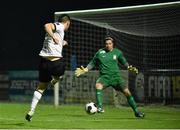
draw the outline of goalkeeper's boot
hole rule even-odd
[[[100,113],[104,113],[105,112],[103,108],[98,108],[97,112]]]
[[[144,118],[145,116],[145,114],[141,112],[137,112],[136,114],[135,112],[135,116],[139,118]]]
[[[26,114],[25,119],[30,122],[32,119],[32,115],[33,117],[34,112],[30,111]]]

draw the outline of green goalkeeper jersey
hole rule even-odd
[[[106,51],[104,48],[99,50],[98,51],[90,62],[87,67],[89,68],[98,67],[100,72],[100,75],[105,75],[103,74],[109,75],[118,74],[120,71],[118,64],[119,63],[123,64],[121,65],[126,65],[128,64],[122,53],[119,49],[115,48],[114,47],[112,51]]]

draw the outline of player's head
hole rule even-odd
[[[69,15],[65,14],[61,14],[58,19],[58,22],[62,22],[60,23],[64,24],[65,28],[65,31],[68,30],[69,26],[70,27],[71,20]]]
[[[106,50],[111,51],[114,47],[114,39],[110,36],[106,36],[104,40],[105,44],[105,46]]]

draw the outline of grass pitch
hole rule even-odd
[[[0,128],[3,129],[180,129],[180,108],[171,107],[163,106],[151,106],[140,107],[138,108],[146,114],[146,116],[144,119],[137,119],[132,111],[130,107],[126,107],[116,108],[112,106],[105,106],[105,113],[101,114],[97,113],[94,115],[88,115],[84,110],[84,105],[60,105],[57,109],[52,105],[47,105],[39,103],[36,111],[31,122],[27,122],[24,117],[26,113],[29,108],[30,104],[6,103],[0,103]]]

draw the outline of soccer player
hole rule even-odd
[[[122,53],[119,49],[115,48],[114,47],[115,42],[113,38],[109,36],[108,35],[105,39],[105,48],[99,49],[93,58],[89,63],[85,69],[82,65],[81,67],[76,69],[75,71],[75,75],[78,77],[83,74],[87,72],[93,68],[93,67],[97,66],[100,72],[100,75],[96,82],[96,86],[95,84],[96,90],[96,98],[98,107],[98,111],[99,113],[103,113],[104,112],[103,105],[103,94],[102,90],[107,87],[111,86],[117,91],[121,91],[127,98],[127,100],[129,104],[133,110],[136,117],[143,118],[145,114],[139,111],[136,104],[134,99],[132,95],[131,94],[130,90],[129,90],[121,76],[120,71],[118,64],[119,62],[126,67],[127,67],[128,70],[132,72],[138,73],[138,70],[134,67],[131,65],[129,65]]]
[[[30,111],[26,114],[25,119],[30,122],[35,111],[37,105],[42,96],[43,93],[46,89],[49,84],[53,85],[57,83],[62,77],[65,71],[65,67],[63,59],[62,52],[63,46],[67,45],[67,41],[64,40],[65,31],[66,31],[69,29],[71,21],[70,18],[70,16],[66,14],[62,14],[59,18],[57,22],[52,23],[48,23],[44,25],[44,26],[46,33],[45,38],[43,44],[42,50],[40,51],[39,56],[41,57],[40,61],[39,70],[39,83],[36,90],[35,89],[31,104]]]

